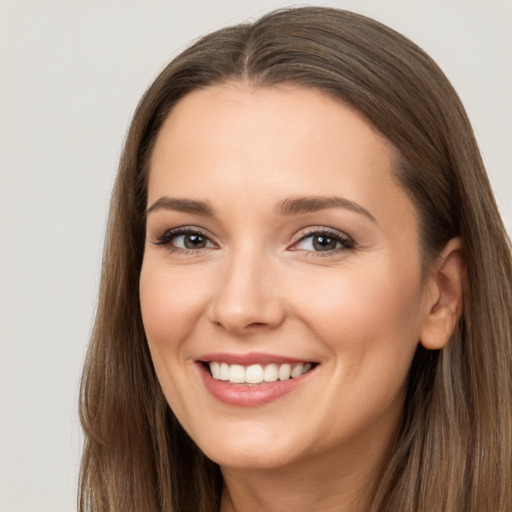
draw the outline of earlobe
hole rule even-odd
[[[463,293],[466,283],[466,270],[463,255],[462,241],[458,237],[450,240],[440,254],[431,273],[430,279],[430,292],[428,296],[427,311],[423,323],[420,336],[420,342],[426,349],[435,350],[443,348],[448,342],[462,313],[463,303]]]

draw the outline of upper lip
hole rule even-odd
[[[312,363],[312,360],[287,356],[268,353],[256,352],[250,352],[245,354],[227,353],[210,353],[199,356],[198,361],[205,363],[210,362],[224,362],[228,364],[236,364],[244,366],[248,366],[254,364],[259,364],[261,365],[275,363],[280,364],[291,363],[289,364],[308,363]]]

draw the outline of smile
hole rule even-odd
[[[231,406],[242,407],[262,406],[278,399],[305,385],[320,366],[318,362],[296,359],[284,356],[260,353],[238,354],[217,353],[205,355],[196,361],[202,380],[208,392],[216,399]]]
[[[295,379],[311,370],[313,363],[300,363],[292,364],[286,363],[282,364],[272,363],[263,365],[261,364],[253,364],[249,366],[245,366],[238,364],[229,364],[225,362],[212,361],[208,363],[209,369],[213,379],[229,382],[233,384],[255,384],[270,383],[278,381],[286,381],[290,379]]]

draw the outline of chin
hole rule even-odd
[[[224,433],[201,441],[195,441],[206,456],[223,468],[252,469],[274,469],[288,465],[301,456],[296,449],[300,444],[299,440],[294,441],[281,435],[281,439],[277,439],[272,434],[262,431],[261,427],[256,431],[252,430],[247,432],[247,435],[235,436]]]

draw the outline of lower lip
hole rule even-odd
[[[217,399],[225,404],[242,407],[253,407],[267,404],[295,390],[307,380],[312,370],[296,378],[280,381],[250,385],[238,384],[233,384],[223,380],[214,379],[202,364],[198,363],[199,370],[204,383],[208,391]]]

